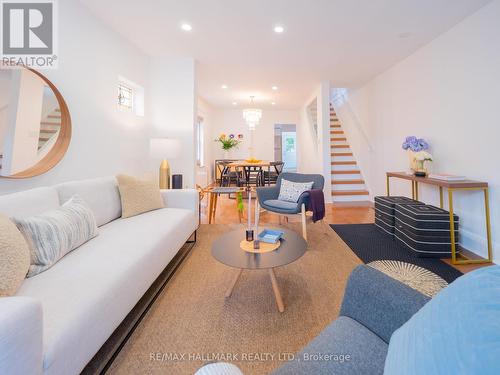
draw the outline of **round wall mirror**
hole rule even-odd
[[[71,136],[71,121],[68,108],[61,94],[51,82],[39,72],[21,67],[13,69],[3,69],[0,65],[0,177],[9,178],[26,178],[43,174],[55,166],[64,156],[68,148]]]

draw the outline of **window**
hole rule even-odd
[[[198,117],[196,125],[196,151],[197,165],[200,167],[204,167],[204,133],[203,118],[199,117]]]
[[[133,92],[132,88],[129,87],[122,83],[118,83],[118,104],[119,108],[124,110],[131,111],[132,111],[133,107]]]
[[[144,101],[145,95],[144,88],[138,84],[133,82],[122,76],[118,76],[117,89],[117,99],[118,109],[124,112],[135,114],[133,115],[144,117]]]

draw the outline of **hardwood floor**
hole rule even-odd
[[[347,224],[370,223],[374,223],[374,210],[371,204],[359,204],[354,206],[350,204],[340,203],[326,204],[326,215],[324,220],[330,224]],[[221,195],[218,200],[215,223],[222,224],[233,224],[239,222],[235,199],[228,198],[227,195]],[[470,265],[452,265],[449,259],[442,260],[464,273],[483,267],[488,266],[488,264]],[[260,223],[279,224],[278,215],[265,212],[260,215]],[[207,212],[208,200],[206,197],[202,202],[201,211],[202,223],[208,224]],[[247,221],[247,200],[244,200],[244,209],[243,220]],[[289,222],[300,222],[300,216],[296,215],[289,218]],[[252,200],[252,207],[254,203]]]

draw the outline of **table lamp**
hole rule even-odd
[[[162,159],[159,171],[159,183],[160,189],[170,189],[170,168],[169,163],[166,159],[175,159],[179,157],[181,150],[181,144],[178,139],[164,138],[152,138],[150,141],[150,153],[152,158]]]

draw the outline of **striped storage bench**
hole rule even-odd
[[[451,255],[451,240],[449,224],[449,212],[431,205],[417,205],[398,204],[395,209],[395,238],[397,242],[414,252],[419,257],[447,257]],[[459,236],[459,219],[457,215],[454,215],[455,229],[455,240],[458,244]]]
[[[388,235],[394,237],[395,215],[395,205],[399,204],[418,205],[424,205],[424,203],[402,196],[375,196],[375,224],[379,230]]]

